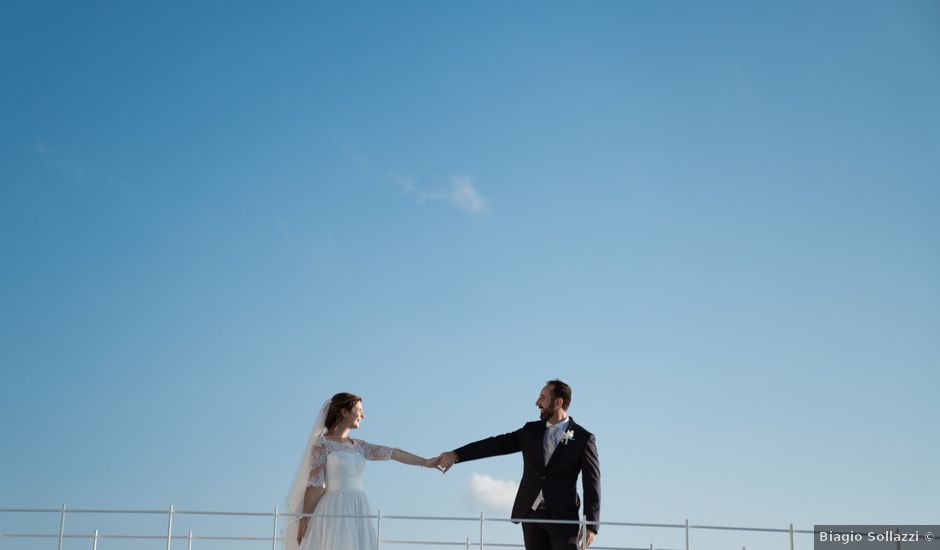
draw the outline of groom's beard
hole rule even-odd
[[[542,421],[546,421],[555,413],[556,409],[552,408],[544,408],[540,410],[540,417]]]

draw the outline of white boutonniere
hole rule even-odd
[[[561,435],[560,441],[566,445],[567,445],[568,441],[570,440],[574,440],[574,431],[572,430],[568,430]]]

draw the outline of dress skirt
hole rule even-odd
[[[330,491],[324,493],[317,505],[310,520],[301,545],[301,550],[376,550],[376,532],[372,517],[332,517],[336,516],[372,516],[371,507],[364,491],[355,489]]]

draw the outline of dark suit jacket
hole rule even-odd
[[[477,441],[454,450],[458,457],[458,463],[500,455],[522,452],[524,464],[523,475],[512,510],[512,518],[522,519],[527,517],[536,498],[541,490],[545,501],[547,517],[553,519],[578,520],[581,501],[576,489],[577,477],[581,473],[584,498],[584,513],[587,521],[600,521],[600,470],[594,435],[570,419],[568,429],[574,432],[574,437],[566,442],[559,442],[548,464],[544,464],[543,443],[546,426],[546,421],[536,421],[527,423],[517,431]],[[590,529],[596,533],[599,526],[591,524]]]

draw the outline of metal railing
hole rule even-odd
[[[10,533],[0,532],[0,548],[4,539],[57,539],[57,550],[64,550],[65,540],[91,540],[92,550],[97,550],[99,541],[110,540],[166,541],[166,550],[172,550],[173,541],[186,541],[188,550],[192,550],[194,541],[226,541],[271,542],[271,550],[276,550],[283,539],[279,534],[280,522],[288,518],[312,515],[280,512],[278,508],[271,512],[233,512],[178,510],[171,505],[168,510],[114,509],[72,509],[63,504],[61,508],[0,508],[0,517],[6,514],[56,514],[60,515],[58,533]],[[472,548],[523,548],[522,544],[491,541],[485,540],[485,527],[487,523],[539,523],[579,525],[580,544],[584,544],[587,534],[585,526],[596,525],[643,528],[670,529],[684,530],[684,545],[682,549],[672,549],[652,545],[642,547],[606,546],[591,545],[592,550],[692,550],[690,542],[690,532],[696,530],[712,530],[787,534],[789,543],[789,550],[795,550],[795,538],[797,534],[814,534],[813,530],[794,529],[793,524],[786,528],[741,527],[691,524],[687,519],[682,523],[646,523],[609,521],[599,522],[588,522],[583,519],[575,520],[490,518],[481,513],[479,517],[413,516],[395,515],[384,515],[380,509],[376,515],[366,516],[332,515],[319,517],[352,518],[365,518],[375,520],[377,537],[376,550],[381,550],[384,545],[460,546],[468,550]],[[152,535],[103,534],[97,529],[87,534],[66,534],[66,517],[70,514],[106,514],[167,516],[166,534]],[[383,539],[382,530],[384,522],[400,520],[479,522],[479,538],[473,542],[469,537],[459,541],[444,541]],[[174,534],[174,519],[181,516],[246,517],[271,518],[271,536],[238,536],[196,535],[190,530],[186,535]]]

